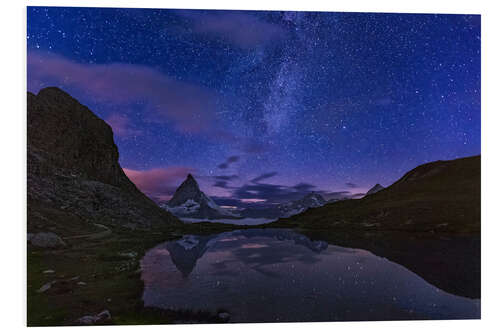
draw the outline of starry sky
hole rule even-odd
[[[189,172],[199,181],[201,189],[221,205],[241,207],[265,206],[297,199],[312,191],[323,194],[326,199],[359,196],[377,183],[388,186],[418,164],[480,154],[480,15],[385,14],[375,13],[184,10],[155,9],[27,7],[27,87],[33,94],[48,86],[58,86],[87,106],[112,127],[120,155],[120,163],[131,180],[146,194],[157,201],[168,200]]]

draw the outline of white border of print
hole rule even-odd
[[[8,332],[26,329],[26,165],[26,75],[25,70],[26,48],[26,6],[65,6],[227,9],[294,10],[305,10],[367,12],[482,14],[482,20],[482,237],[482,320],[442,321],[343,322],[331,323],[256,324],[212,325],[143,326],[139,329],[154,332],[192,332],[201,331],[211,333],[233,332],[237,330],[242,333],[253,333],[257,330],[284,330],[291,333],[313,330],[317,332],[341,331],[364,332],[439,332],[450,329],[454,332],[491,331],[498,325],[496,321],[499,292],[498,238],[500,234],[500,216],[495,208],[496,194],[500,189],[499,177],[500,161],[497,145],[500,141],[498,97],[493,95],[497,91],[496,79],[500,77],[498,61],[500,57],[498,41],[499,21],[498,6],[492,1],[430,0],[408,1],[395,0],[359,1],[355,0],[325,1],[267,0],[237,1],[145,0],[139,1],[127,0],[25,1],[3,2],[0,23],[2,27],[2,77],[0,81],[2,94],[2,128],[0,132],[2,147],[2,161],[1,165],[2,184],[0,201],[2,205],[2,228],[1,253],[2,257],[0,325]],[[33,330],[48,332],[85,329],[94,332],[135,332],[140,327],[128,326],[77,328],[68,327],[58,328],[37,328]]]

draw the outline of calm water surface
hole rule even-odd
[[[353,320],[439,319],[480,318],[480,301],[452,295],[435,287],[404,267],[364,250],[335,246],[322,241],[312,241],[306,237],[293,231],[280,229],[262,229],[258,230],[241,230],[207,236],[185,236],[180,240],[163,243],[148,251],[141,262],[145,287],[143,298],[145,305],[169,309],[181,309],[217,311],[223,310],[230,313],[231,322],[321,321]]]

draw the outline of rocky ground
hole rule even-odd
[[[27,175],[28,195],[28,232],[48,231],[59,232],[80,232],[87,228],[91,233],[95,223],[125,226],[131,229],[147,229],[161,227],[170,224],[180,224],[179,220],[158,206],[137,189],[135,185],[127,178],[118,162],[118,150],[114,142],[111,128],[88,109],[63,91],[57,88],[45,88],[36,95],[28,93],[28,171]]]
[[[191,230],[175,229],[171,227],[154,231],[131,230],[123,227],[109,227],[110,234],[102,235],[102,231],[96,233],[102,236],[96,238],[91,234],[80,237],[71,236],[60,238],[65,243],[54,247],[38,246],[31,241],[28,245],[27,286],[27,314],[28,326],[92,325],[97,324],[158,324],[191,322],[196,323],[211,323],[228,321],[217,313],[181,311],[170,311],[143,307],[142,299],[143,283],[141,279],[140,260],[146,251],[161,242],[177,238],[186,233],[210,233],[215,231],[218,226],[198,226]]]

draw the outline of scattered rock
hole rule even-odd
[[[219,318],[225,321],[228,321],[230,317],[230,314],[226,312],[220,312],[218,315]]]
[[[52,248],[65,247],[66,243],[56,234],[52,232],[42,232],[34,234],[30,237],[29,238],[29,242],[34,246],[44,248]]]
[[[45,284],[36,291],[39,293],[43,293],[50,289],[53,293],[60,294],[66,293],[71,291],[75,285],[76,284],[80,284],[80,282],[76,283],[76,282],[81,277],[77,276],[76,276],[69,279],[62,279],[54,280]],[[46,270],[44,273],[47,272]]]
[[[122,252],[118,253],[119,256],[127,258],[132,258],[132,259],[136,257],[137,257],[137,253],[133,251],[129,252]]]
[[[98,314],[98,316],[100,319],[110,320],[111,319],[111,315],[109,311],[110,310],[105,310]]]
[[[95,318],[97,317],[88,315],[80,318],[76,321],[76,323],[84,325],[90,325],[95,323],[96,319]]]
[[[53,281],[49,282],[45,284],[37,290],[38,293],[42,293],[46,291],[52,287],[52,285],[57,281]]]
[[[82,317],[77,320],[76,321],[77,324],[85,325],[89,325],[105,323],[107,321],[111,320],[111,315],[109,311],[110,310],[103,310],[103,311],[96,315],[87,315]]]

